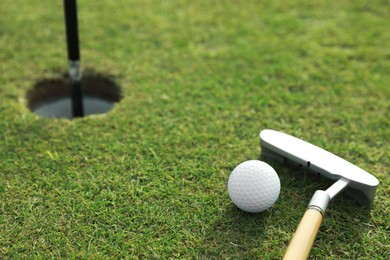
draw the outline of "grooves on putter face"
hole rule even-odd
[[[64,0],[64,6],[65,18],[66,30],[67,46],[69,65],[69,72],[71,88],[71,96],[73,117],[84,117],[83,104],[83,97],[81,81],[80,64],[79,44],[78,31],[77,11],[77,7],[76,0]]]

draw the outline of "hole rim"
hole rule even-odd
[[[33,85],[26,93],[27,107],[33,113],[44,118],[70,118],[67,116],[43,116],[35,112],[40,107],[47,104],[58,101],[62,99],[70,98],[70,85],[68,77],[65,73],[56,77],[44,78],[37,81]],[[84,117],[91,115],[105,114],[109,112],[115,104],[119,103],[123,99],[122,89],[115,81],[112,77],[98,73],[90,72],[90,71],[83,74],[82,81],[82,85],[84,96],[84,102],[87,97],[101,100],[112,104],[111,108],[101,113],[89,113],[84,115]],[[72,116],[70,119],[74,119]]]

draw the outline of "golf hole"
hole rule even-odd
[[[73,119],[72,106],[71,107],[70,89],[69,80],[65,77],[60,78],[46,79],[37,82],[31,90],[27,94],[27,100],[29,109],[40,116],[46,118],[64,118]],[[85,75],[82,80],[83,98],[84,116],[95,114],[103,114],[112,109],[113,105],[121,100],[121,92],[119,86],[117,85],[110,79],[101,75]]]

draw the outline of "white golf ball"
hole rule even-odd
[[[234,204],[239,208],[244,211],[252,213],[256,213],[264,211],[270,208],[275,203],[279,196],[280,192],[280,180],[275,170],[271,166],[264,162],[257,160],[249,160],[238,165],[232,172],[228,181],[228,193]]]

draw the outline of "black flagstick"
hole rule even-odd
[[[76,0],[64,0],[65,19],[66,27],[66,33],[68,54],[69,66],[69,72],[71,88],[71,96],[73,117],[84,117],[83,108],[83,101],[82,103],[83,96],[81,83],[80,60],[79,45],[78,30],[77,11],[77,7]]]

